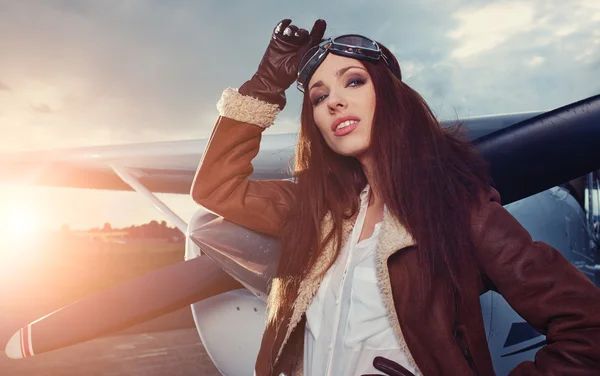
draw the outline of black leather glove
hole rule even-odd
[[[392,376],[414,376],[414,374],[402,366],[393,361],[383,357],[374,357],[373,366],[380,371],[385,373],[383,375]],[[382,375],[371,374],[361,375],[364,376],[380,376]]]
[[[282,111],[286,103],[285,92],[297,78],[298,65],[305,52],[310,48],[320,42],[323,37],[326,27],[326,22],[320,19],[316,21],[310,33],[291,24],[291,19],[284,19],[275,27],[270,41],[256,72],[253,77],[239,88],[239,94],[248,95],[279,106]]]

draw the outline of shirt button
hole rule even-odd
[[[331,350],[333,349],[333,344],[331,344],[328,346],[330,351]]]

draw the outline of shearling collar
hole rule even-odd
[[[397,251],[416,244],[413,238],[402,224],[394,218],[388,210],[384,210],[384,218],[376,254],[376,274],[384,305],[387,311],[390,322],[403,349],[406,353],[410,362],[416,367],[404,340],[395,310],[387,262],[388,258]],[[316,294],[324,276],[325,269],[333,259],[335,251],[335,242],[331,241],[326,245],[314,266],[300,284],[297,297],[294,303],[292,314],[284,339],[275,359],[275,364],[292,332],[301,320]],[[356,221],[356,216],[344,222],[343,227],[344,244],[348,240]],[[321,234],[328,234],[333,225],[329,213],[324,219],[321,226]]]

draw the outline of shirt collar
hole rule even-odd
[[[368,183],[363,190],[361,192],[359,196],[360,198],[360,203],[361,207],[367,207],[369,203],[370,193],[370,186]],[[387,204],[384,204],[384,214],[388,212],[388,209]]]
[[[368,202],[370,195],[370,187],[368,183],[363,190],[361,192],[359,197],[360,197],[361,204],[368,203]]]

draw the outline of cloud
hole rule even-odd
[[[577,31],[577,27],[574,25],[566,25],[556,30],[554,34],[559,37],[561,37],[569,35]]]
[[[512,2],[500,2],[487,4],[481,7],[456,11],[452,16],[460,21],[460,26],[449,33],[450,38],[461,41],[452,52],[451,56],[457,58],[464,58],[495,48],[513,37],[530,30],[534,25],[534,3]]]
[[[449,66],[456,66],[460,73],[447,77],[452,97],[430,99],[445,104],[443,114],[452,117],[453,113],[447,110],[456,108],[461,116],[533,110],[552,109],[597,93],[599,85],[592,77],[596,77],[600,72],[593,62],[600,58],[599,41],[594,14],[583,1],[565,3],[561,2],[534,1],[521,4],[507,1],[501,1],[477,7],[475,3],[453,11],[453,18],[459,22],[446,34],[450,52],[442,58]],[[482,24],[480,28],[482,36],[477,36],[474,25],[482,20],[494,24],[488,27]],[[506,9],[521,10],[520,14],[512,14]],[[528,25],[523,20],[532,20]],[[476,22],[476,15],[482,18]],[[579,20],[575,25],[573,19]],[[428,77],[422,81],[430,81]]]
[[[209,135],[217,115],[215,105],[224,87],[238,87],[253,74],[267,45],[272,28],[281,19],[291,17],[297,25],[309,28],[318,16],[329,21],[327,35],[356,32],[375,38],[392,49],[400,61],[406,82],[422,94],[440,116],[447,117],[548,108],[589,95],[599,87],[592,78],[598,76],[600,34],[595,29],[595,20],[600,13],[594,1],[565,2],[540,0],[528,2],[502,1],[487,3],[471,0],[428,1],[390,0],[371,1],[368,8],[358,0],[309,1],[281,6],[275,1],[223,3],[215,1],[198,2],[181,0],[170,2],[132,0],[120,3],[55,1],[49,2],[14,2],[2,9],[0,23],[4,37],[0,39],[0,51],[13,51],[0,59],[0,71],[11,94],[0,101],[3,124],[11,124],[10,130],[4,128],[0,147],[25,149],[115,143],[201,138]],[[301,95],[293,88],[288,91],[288,105],[269,132],[295,131],[298,126]],[[32,138],[20,137],[33,131],[40,136]]]
[[[47,104],[40,104],[38,105],[33,105],[31,106],[34,111],[40,113],[49,113],[53,112],[52,108]]]
[[[526,64],[531,67],[533,67],[537,66],[541,64],[546,60],[544,57],[540,56],[535,56],[527,60]]]
[[[1,82],[0,83],[0,91],[11,91],[11,88],[7,85]]]

